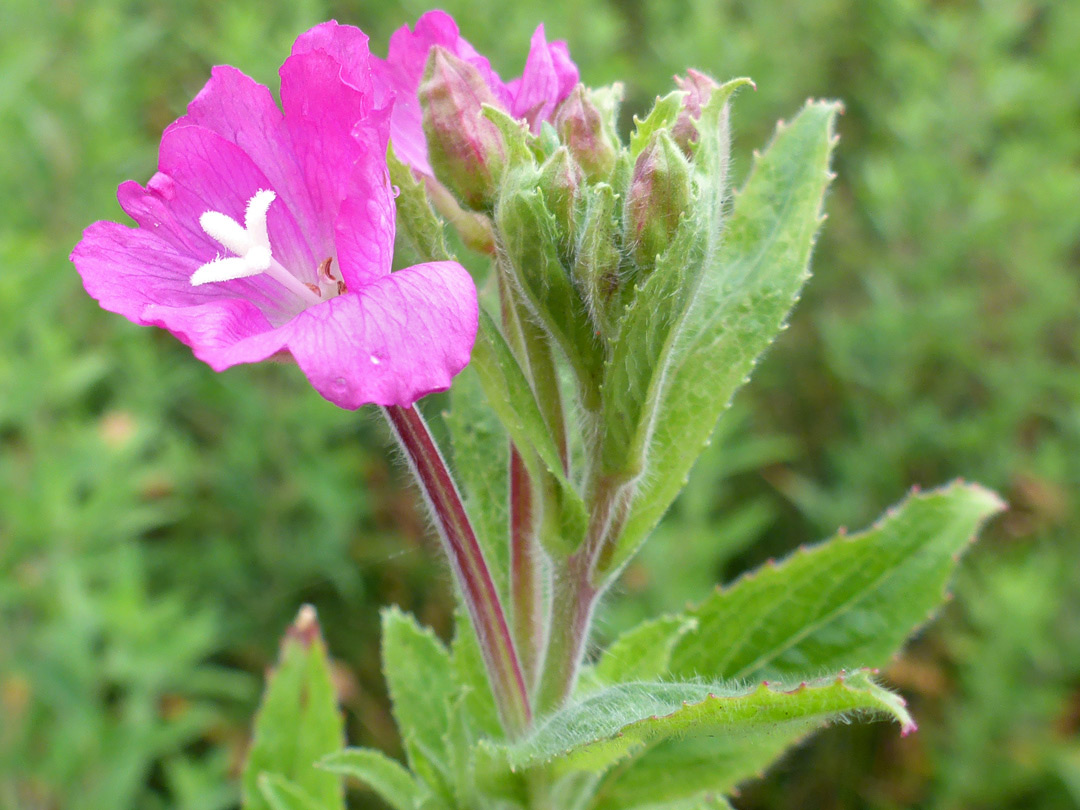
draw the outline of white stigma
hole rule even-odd
[[[257,275],[270,269],[273,262],[267,227],[267,215],[270,206],[277,197],[273,190],[259,190],[247,203],[243,225],[227,215],[216,211],[207,211],[200,216],[199,222],[204,232],[236,256],[218,257],[198,268],[190,278],[190,283],[195,286],[213,282],[220,282]]]

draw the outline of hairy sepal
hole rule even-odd
[[[582,403],[588,410],[596,410],[599,404],[597,395],[603,361],[603,351],[582,298],[571,279],[570,273],[560,259],[560,239],[557,221],[545,204],[538,186],[540,179],[537,170],[525,169],[506,179],[494,214],[499,243],[499,264],[508,281],[518,288],[530,312],[544,328],[574,370]]]

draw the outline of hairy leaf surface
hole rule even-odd
[[[660,682],[619,684],[595,694],[548,717],[529,738],[498,750],[495,757],[516,769],[552,763],[557,771],[582,770],[601,772],[626,756],[668,739],[703,735],[731,741],[733,745],[750,744],[760,735],[805,730],[853,712],[890,716],[907,728],[913,725],[901,699],[873,683],[865,672],[860,672],[783,691],[763,684],[749,691],[718,684]]]
[[[976,485],[957,483],[936,491],[912,495],[871,528],[853,536],[842,535],[813,548],[800,551],[778,565],[762,568],[714,594],[688,614],[698,625],[678,641],[672,656],[671,673],[677,677],[699,676],[724,679],[801,678],[846,668],[883,666],[940,603],[957,558],[982,523],[1004,506],[994,493]]]
[[[348,748],[325,757],[318,763],[319,767],[336,774],[355,779],[367,786],[394,810],[415,810],[428,793],[404,766],[379,751],[359,748]]]

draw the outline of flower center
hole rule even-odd
[[[273,257],[267,227],[267,213],[277,196],[272,190],[259,190],[247,203],[243,225],[224,213],[209,210],[201,215],[199,221],[204,232],[234,256],[219,256],[198,268],[189,279],[193,286],[244,278],[265,273],[304,301],[307,306],[323,301],[323,291],[338,295],[344,285],[331,274],[329,258],[320,265],[318,287],[303,283]],[[330,281],[339,281],[328,290]]]

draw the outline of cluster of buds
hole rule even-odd
[[[438,180],[454,194],[461,205],[491,219],[500,274],[575,371],[580,401],[588,410],[602,408],[601,393],[614,342],[626,338],[628,307],[653,306],[663,317],[664,329],[675,329],[710,252],[704,244],[717,236],[724,211],[727,156],[727,103],[743,79],[721,85],[696,70],[676,79],[677,89],[657,100],[651,112],[637,123],[627,143],[619,137],[617,125],[622,86],[590,89],[578,84],[543,122],[517,120],[503,112],[477,67],[439,48],[432,50],[420,93],[432,167]]]

